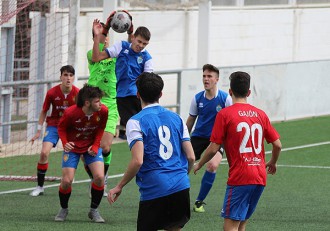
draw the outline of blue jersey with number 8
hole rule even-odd
[[[128,143],[131,149],[137,141],[142,141],[144,145],[144,152],[143,163],[139,171],[136,176],[136,182],[140,189],[141,201],[154,199],[172,194],[190,187],[188,172],[188,162],[185,153],[183,153],[182,142],[191,140],[186,126],[181,117],[177,114],[156,104],[153,104],[146,107],[140,112],[132,117],[127,123],[126,130]]]

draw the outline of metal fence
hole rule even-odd
[[[27,101],[27,104],[29,104],[29,95],[27,91],[31,90],[31,86],[39,86],[44,87],[48,90],[57,83],[60,82],[57,80],[19,80],[15,81],[4,82],[0,83],[0,104],[11,104],[11,111],[2,113],[0,116],[0,134],[2,139],[2,143],[6,144],[10,143],[11,131],[12,125],[23,125],[32,124],[33,126],[32,130],[36,130],[38,121],[38,119],[30,119],[12,120],[14,115],[18,116],[21,115],[25,116],[29,119],[28,113],[32,113],[29,110],[22,112],[20,105],[23,101]],[[165,84],[168,88],[169,94],[166,94],[172,99],[167,99],[166,102],[165,107],[180,114],[180,84],[181,74],[182,70],[174,70],[172,71],[156,72],[163,77]],[[11,102],[2,99],[4,92],[12,93]],[[80,82],[85,82],[88,80],[88,76],[79,76],[78,79],[78,86],[83,84]],[[16,92],[22,89],[25,91],[23,95],[21,95]],[[166,83],[167,79],[171,79],[172,83],[169,83],[169,87]],[[3,108],[9,108],[9,105],[2,105]],[[22,140],[27,140],[29,137],[21,137]],[[175,91],[176,96],[173,97],[173,91]],[[172,78],[166,78],[170,76]]]

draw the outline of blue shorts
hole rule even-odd
[[[221,213],[222,218],[228,218],[233,220],[242,221],[249,219],[255,210],[258,202],[262,193],[265,187],[261,185],[251,185],[235,186],[231,186],[227,185],[223,206]]]
[[[44,134],[43,142],[49,142],[53,144],[53,148],[54,147],[57,145],[59,138],[58,131],[56,126],[47,126]]]
[[[80,154],[72,152],[63,152],[62,159],[62,168],[73,168],[77,169],[78,164],[80,159],[80,156],[83,155],[85,162],[88,166],[90,164],[98,161],[103,162],[103,160],[102,149],[100,148],[98,149],[98,153],[96,156],[92,156],[87,153]]]

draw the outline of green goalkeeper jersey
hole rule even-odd
[[[92,59],[92,50],[87,51],[88,66],[90,75],[88,80],[88,84],[99,87],[105,93],[105,97],[110,97],[108,98],[115,99],[116,97],[116,87],[117,81],[115,71],[116,58],[108,58],[99,62],[93,62]],[[100,43],[99,46],[100,51],[102,51],[104,47],[104,44]]]

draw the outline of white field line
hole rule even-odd
[[[300,149],[318,146],[330,144],[330,141],[326,141],[328,142],[323,142],[305,145],[288,148],[283,148],[282,151],[283,152],[287,151]],[[313,168],[326,169],[330,169],[330,166],[313,166],[293,165],[278,165],[279,167],[283,167],[302,168]],[[35,187],[33,188],[29,188],[13,190],[6,191],[0,192],[0,195],[5,194],[20,192],[26,191],[30,191],[34,189]],[[58,187],[60,183],[56,183],[58,184],[55,184],[44,186],[44,188]],[[108,178],[116,178],[121,177],[125,174],[118,174],[116,175],[108,176]],[[85,180],[75,181],[72,183],[83,183],[88,182],[91,180],[89,179]],[[226,157],[221,160],[223,161],[227,161]],[[272,151],[267,151],[266,154],[270,154],[271,152]]]
[[[13,190],[6,191],[0,192],[0,195],[3,194],[15,193],[18,192],[31,191],[36,188],[34,186],[33,188],[29,188]],[[74,181],[73,184],[83,183],[88,182],[90,182],[90,179],[88,179],[86,180]],[[108,179],[121,177],[125,174],[118,174],[116,175],[108,176]],[[56,184],[55,184],[44,186],[44,188],[58,187],[60,184],[58,183]]]
[[[278,167],[282,167],[297,168],[305,168],[320,169],[330,169],[330,166],[315,166],[299,165],[277,165]]]

